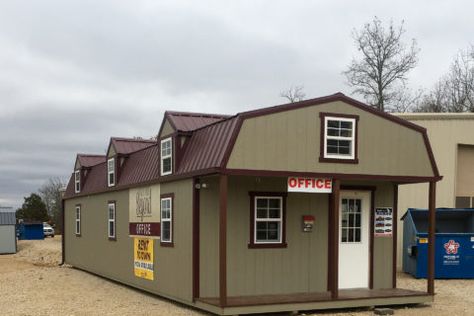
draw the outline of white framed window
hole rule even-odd
[[[173,229],[172,224],[173,218],[172,220],[173,214],[173,197],[162,197],[160,204],[161,238],[161,243],[172,243]]]
[[[355,118],[351,118],[331,116],[324,116],[324,158],[341,159],[355,159],[355,144],[356,120]]]
[[[107,176],[108,186],[110,187],[115,185],[115,180],[116,182],[115,175],[115,159],[113,158],[107,160]]]
[[[172,173],[172,163],[173,165],[172,158],[172,137],[161,140],[161,175],[168,175]]]
[[[361,212],[362,206],[362,199],[349,199],[343,198],[341,205],[342,208],[341,213],[341,243],[358,243],[362,242],[362,238],[361,234],[362,228]]]
[[[80,205],[76,205],[75,208],[75,233],[76,235],[80,235],[81,233],[81,207]]]
[[[80,193],[81,188],[80,177],[81,179],[81,174],[80,170],[76,170],[74,173],[75,192],[76,193]]]
[[[108,205],[108,237],[112,239],[115,239],[116,237],[116,207],[115,202],[109,202]]]
[[[255,196],[254,199],[254,241],[253,239],[254,244],[278,244],[282,243],[283,225],[283,198],[280,196]]]

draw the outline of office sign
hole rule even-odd
[[[332,193],[332,179],[326,178],[317,178],[295,177],[289,177],[287,185],[288,189],[288,192],[294,192],[317,193]]]
[[[160,184],[155,185],[130,189],[129,194],[129,234],[131,237],[138,236],[145,236],[154,238],[158,238],[160,234]]]

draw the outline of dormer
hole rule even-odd
[[[107,187],[114,187],[119,181],[121,172],[130,154],[137,151],[147,148],[156,144],[156,140],[148,140],[140,138],[122,138],[112,137],[109,144],[106,156],[107,158],[106,172],[107,180]]]
[[[116,182],[116,169],[117,171],[116,164],[117,152],[116,152],[114,144],[113,139],[111,139],[107,153],[106,173],[107,177],[107,187],[111,187],[115,186]]]
[[[74,168],[74,192],[77,194],[81,192],[91,168],[92,167],[105,161],[105,156],[101,155],[79,154],[76,156],[76,160]]]
[[[185,147],[193,132],[194,131],[201,128],[218,122],[228,117],[225,115],[220,115],[200,113],[166,111],[157,137],[160,144],[160,176],[172,175],[179,167]]]

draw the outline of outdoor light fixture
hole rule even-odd
[[[197,189],[202,189],[200,188],[205,189],[209,188],[208,187],[208,184],[206,183],[197,183],[196,185],[195,183],[195,188]]]

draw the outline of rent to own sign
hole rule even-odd
[[[150,238],[134,238],[134,272],[135,276],[146,279],[150,280],[154,279],[154,258],[153,248],[154,240]]]
[[[318,193],[332,193],[332,179],[326,178],[316,178],[294,177],[288,177],[288,192],[295,192]]]

